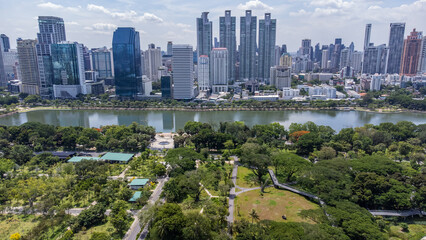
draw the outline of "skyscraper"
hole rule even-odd
[[[211,53],[211,68],[212,66],[211,72],[212,80],[211,78],[212,86],[212,92],[214,93],[223,92],[227,92],[228,90],[228,70],[229,66],[228,61],[228,50],[225,48],[214,48]]]
[[[3,49],[1,49],[5,52],[8,52],[10,49],[10,45],[9,36],[8,38],[5,34],[1,34],[0,36],[0,40],[1,40],[3,45]]]
[[[362,66],[363,53],[361,52],[355,51],[352,56],[352,60],[350,64],[350,65],[354,70],[355,73],[357,73],[361,72]]]
[[[26,40],[18,39],[17,42],[17,46],[18,58],[20,66],[20,76],[22,84],[21,92],[29,94],[36,95],[40,94],[39,83],[39,75],[37,59],[36,46],[37,41],[30,39]]]
[[[270,68],[274,65],[275,53],[274,48],[275,50],[276,34],[276,19],[271,19],[271,13],[265,13],[265,19],[259,20],[259,52],[258,75],[258,79],[264,82],[269,83],[270,77]]]
[[[426,73],[426,35],[422,40],[422,44],[420,56],[420,60],[418,72],[422,73]]]
[[[322,53],[321,68],[324,69],[328,69],[328,63],[329,55],[329,51],[328,49],[324,49],[323,48]]]
[[[256,76],[256,50],[257,46],[256,41],[257,21],[257,17],[252,15],[252,11],[246,9],[245,16],[240,18],[240,49],[239,53],[240,57],[240,63],[239,67],[240,72],[239,76],[240,80],[255,80]]]
[[[208,18],[208,12],[203,12],[201,18],[197,18],[196,24],[197,22],[197,56],[205,55],[210,56],[210,52],[212,48],[212,23]]]
[[[85,68],[84,61],[83,44],[75,43],[59,43],[51,45],[51,52],[53,76],[53,92],[55,98],[75,98],[79,93],[87,94],[87,90],[85,84]]]
[[[364,48],[364,51],[369,47],[370,41],[371,32],[372,24],[367,24],[365,30]]]
[[[3,44],[4,43],[0,42],[0,87],[6,87],[7,85],[7,80],[5,71],[3,61]]]
[[[235,78],[235,74],[236,54],[236,17],[232,17],[230,9],[225,11],[225,16],[219,18],[220,26],[220,48],[228,48],[228,62],[229,66],[228,73],[228,79],[234,82]]]
[[[388,74],[392,74],[399,73],[401,65],[401,59],[404,41],[405,23],[392,23],[390,24],[390,28],[389,45],[388,43],[389,51],[388,59],[387,72]]]
[[[172,54],[172,50],[173,42],[172,41],[168,41],[167,46],[167,55],[171,56]]]
[[[113,50],[114,68],[116,92],[118,96],[126,98],[133,98],[137,96],[137,94],[143,92],[142,85],[141,65],[140,42],[139,32],[135,31],[135,28],[125,27],[119,27],[114,31],[112,44]]]
[[[287,53],[287,48],[286,44],[283,44],[281,47],[281,56],[283,53]]]
[[[158,76],[159,69],[162,65],[161,49],[157,48],[156,49],[154,44],[149,44],[148,46],[148,50],[145,51],[144,56],[144,75],[145,75],[152,81],[157,82],[161,76]]]
[[[209,88],[210,90],[210,82],[209,77],[210,73],[209,58],[207,55],[201,55],[198,60],[197,71],[198,69],[198,86],[200,91],[207,91]]]
[[[400,72],[400,75],[404,75],[413,76],[417,74],[420,57],[421,56],[422,40],[423,39],[422,32],[417,32],[415,28],[410,34],[404,41],[402,60]]]
[[[39,32],[37,35],[38,44],[36,46],[38,61],[38,65],[40,81],[40,95],[44,98],[51,98],[53,95],[53,69],[52,65],[51,52],[50,48],[51,44],[58,43],[66,40],[65,27],[63,19],[58,17],[48,16],[39,16],[38,20],[39,28]]]
[[[85,71],[91,71],[92,69],[92,67],[90,55],[90,50],[85,46],[83,46],[83,51],[84,67]]]
[[[281,57],[280,58],[280,64],[278,65],[287,67],[291,68],[292,66],[292,58],[290,54],[288,53],[283,53]]]
[[[112,70],[111,51],[110,51],[105,47],[101,48],[91,50],[92,62],[92,67],[94,71],[98,72],[98,79],[100,79],[111,78],[113,75]]]
[[[302,42],[301,49],[300,47],[299,54],[303,57],[307,57],[305,58],[311,59],[311,39],[303,39]]]
[[[389,48],[387,48],[385,44],[381,44],[383,45],[375,46],[369,46],[364,52],[363,62],[362,73],[367,74],[376,74],[374,73],[382,74],[386,73],[386,68],[389,50]]]
[[[174,44],[172,53],[173,57],[172,65],[173,73],[173,84],[174,82],[173,91],[173,98],[176,99],[188,100],[194,98],[194,91],[193,68],[193,49],[191,45],[182,45]]]

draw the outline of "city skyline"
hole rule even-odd
[[[55,16],[63,18],[66,26],[67,34],[67,40],[83,43],[90,48],[95,48],[104,46],[111,47],[112,34],[117,27],[133,27],[141,33],[141,48],[146,50],[149,43],[153,43],[165,50],[168,41],[190,44],[196,47],[196,34],[195,19],[203,11],[209,11],[209,20],[213,22],[213,37],[219,37],[219,17],[224,15],[225,10],[231,10],[233,16],[237,16],[237,26],[239,25],[239,18],[244,15],[245,10],[253,10],[253,16],[261,18],[269,11],[277,20],[277,45],[286,44],[290,52],[295,52],[299,48],[301,39],[307,38],[312,40],[312,44],[333,42],[334,38],[342,38],[344,43],[348,45],[352,40],[355,44],[355,50],[363,50],[364,25],[372,22],[374,29],[370,41],[377,45],[388,43],[389,31],[389,22],[406,22],[406,29],[416,28],[421,31],[426,29],[426,22],[422,20],[422,12],[426,11],[426,0],[398,1],[394,0],[384,3],[372,1],[358,0],[347,1],[341,0],[299,1],[262,1],[256,0],[235,2],[231,4],[220,0],[213,3],[206,2],[161,0],[154,3],[144,3],[143,7],[130,0],[124,0],[111,2],[101,1],[95,4],[76,1],[71,2],[57,1],[27,1],[23,3],[11,5],[2,0],[0,13],[4,17],[0,27],[5,34],[10,38],[11,48],[16,48],[16,40],[19,36],[24,39],[34,39],[38,30],[36,16]],[[237,36],[241,30],[237,27]]]

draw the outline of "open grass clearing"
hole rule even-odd
[[[398,225],[390,227],[390,239],[393,240],[418,240],[425,236],[426,236],[426,225],[414,224],[410,224],[408,225],[409,231],[407,232],[402,231],[402,227]]]
[[[253,172],[249,169],[245,167],[240,166],[239,168],[238,166],[237,178],[237,182],[236,180],[237,186],[244,188],[248,188],[259,187],[259,184],[257,183],[257,179]]]
[[[237,196],[236,198],[234,215],[236,220],[240,220],[244,218],[251,221],[249,214],[253,208],[255,209],[261,220],[271,220],[279,222],[301,222],[314,223],[313,221],[300,217],[299,214],[302,210],[317,209],[318,205],[297,194],[288,191],[271,188],[267,188],[265,193],[261,197],[260,190],[255,190],[243,193]],[[286,216],[287,220],[282,219],[283,214]]]
[[[19,233],[22,237],[24,235],[34,227],[38,224],[39,220],[38,221],[39,218],[33,215],[0,215],[0,239],[10,239],[10,235],[15,233]]]

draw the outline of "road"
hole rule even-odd
[[[234,186],[230,189],[229,202],[228,210],[229,214],[227,218],[228,223],[229,225],[233,223],[234,219],[233,212],[234,214],[234,202],[236,195],[236,194],[235,190],[237,186],[236,183],[238,168],[237,160],[236,162],[234,159],[234,164],[232,172],[231,179],[233,183]]]
[[[144,206],[141,210],[135,213],[134,216],[135,219],[128,231],[123,238],[123,240],[136,240],[138,234],[141,230],[140,222],[138,216],[140,212],[145,210],[146,209],[148,204],[149,204],[153,204],[157,201],[159,200],[160,195],[161,195],[164,184],[168,181],[169,177],[166,178],[158,179],[158,184],[156,188],[150,197],[150,198],[147,205]],[[144,231],[147,230],[147,226],[146,228],[145,226]]]

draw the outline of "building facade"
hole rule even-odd
[[[229,82],[228,73],[229,66],[228,61],[228,50],[225,48],[214,48],[211,53],[211,68],[212,66],[211,72],[212,80],[211,78],[212,88],[212,92],[214,93],[223,92],[227,92],[228,90],[228,80]]]
[[[269,83],[270,79],[270,68],[276,64],[274,64],[275,54],[276,32],[276,19],[271,19],[271,13],[265,13],[265,19],[259,20],[259,44],[258,79],[264,82]]]
[[[206,55],[201,55],[198,60],[197,70],[198,70],[197,78],[198,80],[198,86],[200,91],[206,91],[210,89],[210,68],[209,57]]]
[[[137,94],[143,92],[142,85],[142,70],[141,65],[140,42],[139,33],[133,28],[120,27],[114,31],[112,45],[113,49],[114,71],[115,77],[116,95],[122,98],[135,98]]]
[[[271,80],[270,85],[272,85],[276,87],[277,89],[290,88],[291,86],[291,68],[284,66],[276,66],[270,68],[270,72]]]
[[[366,49],[364,53],[363,62],[362,73],[367,74],[376,74],[374,73],[382,74],[386,73],[389,48],[388,49],[384,43],[383,45],[377,46],[370,46]]]
[[[147,76],[150,80],[154,82],[158,82],[158,81],[161,76],[158,75],[159,69],[162,65],[162,62],[161,49],[157,48],[156,49],[154,44],[149,44],[148,46],[148,50],[145,51],[144,56],[144,69],[143,74]]]
[[[228,49],[228,61],[229,65],[228,74],[228,79],[234,82],[236,73],[235,74],[236,54],[236,17],[231,16],[231,10],[225,10],[225,16],[219,18],[220,30],[220,48],[224,48]]]
[[[18,58],[20,66],[20,78],[22,82],[21,92],[33,95],[40,95],[39,82],[39,73],[37,59],[36,45],[37,41],[30,39],[26,40],[18,39],[17,42],[17,46]]]
[[[162,98],[168,99],[172,98],[172,81],[171,76],[162,76],[161,79],[161,88]]]
[[[98,74],[98,78],[101,79],[112,78],[113,76],[112,59],[111,55],[111,51],[109,50],[105,47],[101,48],[91,50],[92,66],[93,70],[97,72]]]
[[[191,45],[174,44],[172,53],[173,57],[172,63],[173,75],[173,99],[188,100],[194,98],[194,91],[193,68],[193,49]]]
[[[420,60],[418,72],[421,73],[426,73],[426,36],[424,36],[422,40],[422,44],[420,56],[419,55]]]
[[[7,35],[3,34],[1,34],[0,37],[0,41],[2,42],[1,44],[3,45],[2,50],[4,52],[9,52],[10,48],[10,44],[9,37]]]
[[[404,41],[405,23],[391,23],[390,26],[390,30],[389,43],[388,45],[389,49],[387,69],[387,73],[389,74],[393,74],[401,72],[400,71],[401,63],[401,59],[403,48]]]
[[[240,18],[240,42],[239,57],[240,61],[239,70],[239,80],[255,80],[256,76],[256,50],[257,46],[256,42],[257,26],[257,17],[252,15],[252,11],[246,9],[245,16]]]
[[[208,12],[203,12],[201,16],[201,18],[197,18],[196,22],[197,28],[197,57],[204,55],[210,56],[210,54],[212,47],[212,23],[208,18]]]
[[[418,67],[421,59],[422,41],[423,39],[422,32],[417,32],[415,28],[410,34],[404,41],[402,60],[401,64],[400,75],[405,75],[412,76],[416,75],[418,71]]]

